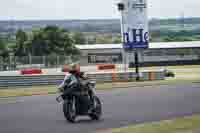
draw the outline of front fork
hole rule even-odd
[[[74,96],[72,98],[72,109],[75,113],[76,109],[76,100]]]
[[[96,93],[95,90],[95,88],[91,88],[92,94],[92,99],[93,107],[96,108],[97,104],[95,98],[94,98]]]

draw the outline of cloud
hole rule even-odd
[[[115,4],[117,0],[61,0],[53,0],[55,1],[49,0],[1,0],[0,5],[0,19],[11,19],[9,18],[17,19],[79,19],[102,18],[118,18],[121,16],[118,12]],[[148,0],[148,7],[149,5],[148,13],[150,17],[179,17],[184,11],[185,16],[200,16],[200,11],[199,4],[200,6],[200,1],[196,0]]]

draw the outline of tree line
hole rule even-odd
[[[85,43],[85,39],[82,33],[76,32],[72,34],[72,33],[65,29],[60,28],[56,26],[48,26],[43,28],[29,32],[28,33],[20,29],[16,32],[15,36],[15,40],[13,44],[9,45],[4,39],[0,38],[0,56],[4,58],[5,58],[10,54],[14,55],[15,56],[26,56],[30,55],[35,56],[47,56],[52,54],[65,55],[76,55],[80,54],[80,50],[75,47],[75,44],[83,44]]]

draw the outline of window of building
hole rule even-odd
[[[88,54],[88,63],[118,63],[122,62],[122,54],[120,53],[91,53],[93,54]]]

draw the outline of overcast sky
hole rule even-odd
[[[98,19],[105,18],[119,18],[119,14],[116,8],[116,0],[0,0],[0,20],[7,20],[14,19],[20,20],[24,20],[55,19],[93,19],[100,18]],[[155,18],[168,18],[179,17],[184,13],[186,17],[200,17],[200,0],[148,0],[149,11],[148,13],[150,18],[154,17]]]

